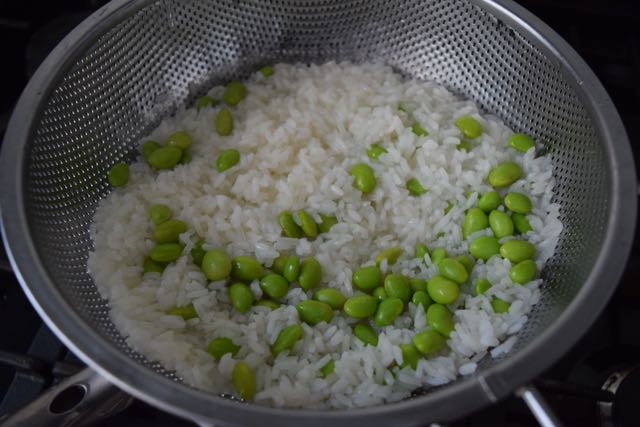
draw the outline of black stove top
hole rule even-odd
[[[613,298],[588,332],[574,348],[534,382],[562,422],[568,426],[590,427],[604,425],[629,426],[638,424],[635,415],[640,413],[640,370],[632,370],[640,361],[640,262],[640,239],[637,235],[625,273]],[[523,0],[518,1],[561,34],[589,64],[601,80],[616,105],[629,134],[638,170],[640,157],[640,3],[635,0]],[[41,321],[22,292],[12,272],[5,253],[0,249],[0,374],[0,418],[32,400],[50,385],[76,372],[84,366]],[[106,2],[102,0],[69,0],[54,2],[23,0],[12,4],[0,2],[0,44],[6,64],[3,68],[0,102],[0,134],[4,131],[13,106],[26,82],[42,60],[61,38],[90,13]],[[492,426],[536,426],[536,421],[520,399],[512,397],[455,423],[453,427]],[[105,426],[190,426],[194,424],[176,418],[136,400],[128,409],[98,425]],[[613,413],[613,419],[606,423],[607,413]],[[604,383],[609,385],[608,391],[601,390]]]

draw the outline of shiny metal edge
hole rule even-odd
[[[481,373],[494,394],[499,398],[503,398],[547,368],[570,349],[589,328],[603,309],[616,288],[624,270],[633,241],[637,209],[635,164],[627,135],[615,106],[599,80],[587,64],[568,43],[543,22],[525,9],[510,0],[474,0],[508,26],[518,29],[534,45],[549,57],[557,58],[561,71],[580,96],[589,113],[599,125],[599,138],[607,143],[606,149],[609,154],[611,204],[606,237],[599,255],[588,278],[577,295],[553,325],[529,343],[526,351],[521,351],[493,367]],[[599,286],[598,283],[609,283],[611,286]]]

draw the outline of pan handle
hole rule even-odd
[[[89,368],[86,368],[55,386],[8,418],[0,421],[1,427],[55,427],[63,425],[67,427],[88,425],[117,414],[128,407],[134,399]],[[529,408],[541,427],[559,427],[563,426],[538,391],[533,385],[526,385],[516,390],[515,395],[521,398]],[[210,426],[204,423],[199,425]]]
[[[516,396],[520,397],[525,403],[536,419],[541,427],[562,427],[563,425],[558,419],[542,396],[533,385],[530,384],[519,388],[515,392]]]
[[[89,368],[86,368],[58,384],[8,418],[0,421],[1,427],[14,427],[31,426],[35,427],[78,426],[91,424],[120,412],[132,403],[133,397],[125,393]]]

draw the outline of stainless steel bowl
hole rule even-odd
[[[542,22],[509,0],[384,1],[192,0],[130,1],[116,0],[95,13],[61,42],[36,73],[16,107],[5,138],[1,160],[2,222],[6,243],[23,286],[35,308],[63,341],[96,371],[126,391],[161,408],[201,422],[216,421],[230,424],[327,425],[400,425],[451,420],[504,397],[547,367],[574,343],[605,305],[623,270],[632,239],[636,210],[636,181],[630,146],[615,108],[593,73],[571,48]],[[552,158],[564,230],[555,256],[545,269],[541,300],[532,312],[512,351],[506,357],[482,360],[476,375],[404,401],[364,409],[327,411],[273,409],[229,400],[185,386],[176,375],[132,350],[110,320],[107,302],[101,299],[85,266],[91,243],[88,231],[97,202],[107,194],[106,169],[116,161],[133,159],[137,141],[180,105],[191,102],[211,85],[247,75],[259,65],[277,62],[323,62],[329,60],[384,61],[408,76],[434,80],[477,102],[483,109],[502,118],[509,125],[540,140]]]

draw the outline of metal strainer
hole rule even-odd
[[[391,2],[384,0],[235,0],[201,1],[190,0],[132,1],[116,0],[98,11],[65,38],[39,69],[19,101],[6,134],[1,158],[2,222],[7,246],[26,293],[40,314],[68,346],[101,375],[128,392],[166,410],[202,422],[217,420],[228,424],[332,425],[401,425],[450,420],[502,398],[531,379],[566,351],[589,326],[614,290],[630,248],[636,212],[636,177],[627,138],[614,106],[596,78],[575,52],[543,23],[509,0],[414,0]],[[180,105],[191,102],[211,85],[246,76],[260,65],[278,62],[322,62],[330,60],[384,61],[406,75],[436,81],[473,100],[515,129],[532,134],[552,156],[564,230],[557,252],[545,270],[541,302],[535,306],[512,351],[502,359],[485,358],[475,375],[434,391],[397,403],[350,411],[281,410],[240,403],[191,389],[172,373],[130,349],[109,318],[108,308],[85,269],[91,243],[88,231],[97,202],[109,192],[105,174],[114,161],[134,159],[137,141]]]

